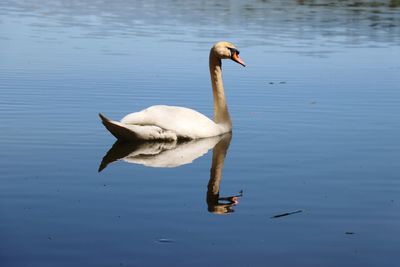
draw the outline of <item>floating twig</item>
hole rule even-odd
[[[303,212],[301,211],[303,210],[296,210],[298,211],[289,212],[281,214],[276,215],[271,217],[272,218],[278,218],[294,214],[299,213]]]

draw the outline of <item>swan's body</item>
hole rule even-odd
[[[245,66],[238,55],[239,53],[233,44],[226,42],[219,42],[214,45],[210,52],[210,74],[213,91],[214,105],[214,121],[202,114],[189,108],[181,107],[160,105],[152,106],[144,110],[126,115],[120,122],[110,120],[100,114],[103,124],[117,139],[126,141],[137,140],[165,140],[194,139],[205,138],[219,135],[232,131],[232,126],[226,102],[222,80],[221,59],[229,58]]]

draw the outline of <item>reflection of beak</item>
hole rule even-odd
[[[245,67],[246,65],[239,56],[238,53],[233,53],[232,57],[231,58],[232,60],[240,64]]]

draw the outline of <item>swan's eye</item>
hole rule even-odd
[[[239,55],[240,53],[237,49],[233,48],[229,48],[228,46],[229,51],[230,49],[231,55],[232,57],[234,54]]]

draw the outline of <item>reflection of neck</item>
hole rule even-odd
[[[210,172],[210,179],[208,184],[207,197],[207,202],[209,206],[209,210],[213,206],[218,205],[219,193],[219,189],[222,176],[222,171],[224,164],[225,157],[231,140],[231,133],[222,138],[220,142],[214,147],[213,151],[212,164]]]
[[[226,124],[230,131],[232,126],[229,114],[225,97],[222,76],[221,60],[212,49],[210,52],[209,63],[210,73],[213,92],[214,106],[214,119],[215,123],[220,124]]]

